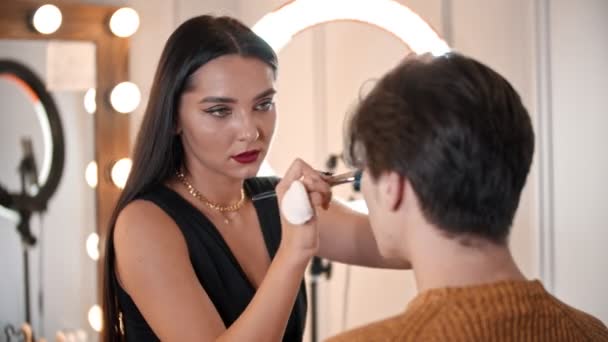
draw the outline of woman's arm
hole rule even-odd
[[[344,263],[370,267],[404,269],[409,269],[412,265],[393,259],[387,259],[380,255],[368,216],[357,212],[336,200],[332,200],[331,189],[324,176],[302,161],[303,181],[310,193],[311,201],[317,209],[318,224],[320,235],[320,243],[318,255],[324,258]]]
[[[280,341],[283,336],[308,262],[318,249],[318,232],[314,221],[305,225],[294,227],[283,221],[283,236],[280,247],[254,297],[240,317],[229,327],[225,327],[216,309],[196,276],[189,258],[186,242],[177,225],[159,208],[150,202],[138,200],[128,205],[121,213],[117,221],[114,236],[117,275],[123,287],[129,294],[152,329],[161,340],[172,341]],[[300,178],[297,168],[276,187],[280,197],[291,180]]]

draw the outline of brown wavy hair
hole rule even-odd
[[[425,218],[451,236],[468,235],[480,236],[497,243],[506,241],[530,167],[534,150],[534,135],[530,117],[518,94],[507,80],[487,66],[473,59],[457,53],[450,53],[442,56],[411,55],[382,78],[371,92],[360,104],[348,122],[346,136],[347,146],[345,153],[351,164],[369,171],[374,180],[383,172],[394,171],[408,179],[417,195]]]

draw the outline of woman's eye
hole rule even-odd
[[[214,107],[204,110],[207,113],[212,115],[216,117],[221,117],[219,118],[225,117],[231,114],[232,112],[230,108],[224,107]]]
[[[255,110],[260,111],[271,111],[274,106],[274,102],[271,100],[267,100],[269,101],[265,101],[259,104],[255,107]]]

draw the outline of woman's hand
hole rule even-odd
[[[317,226],[316,215],[316,211],[320,209],[327,209],[331,200],[331,190],[323,175],[322,175],[300,159],[296,159],[292,164],[276,188],[277,195],[279,206],[282,210],[282,201],[286,192],[294,181],[298,180],[302,182],[305,187],[315,214],[309,221],[301,225],[294,225],[290,223],[285,219],[281,210],[282,235],[281,248],[286,250],[299,261],[307,262],[317,253],[319,245],[319,232]]]

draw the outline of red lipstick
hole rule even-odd
[[[243,153],[233,156],[232,157],[234,160],[242,164],[249,164],[254,162],[258,159],[260,152],[259,150],[250,150],[252,151],[247,151]]]

